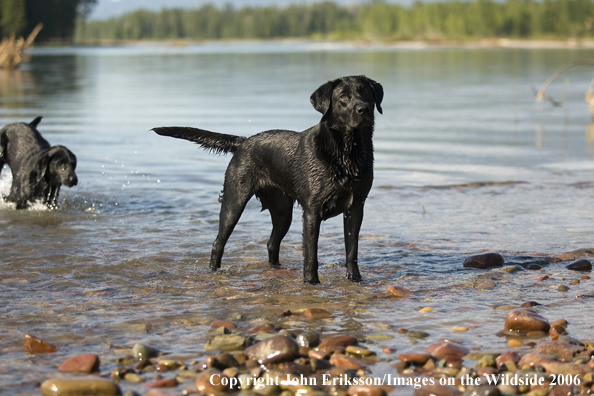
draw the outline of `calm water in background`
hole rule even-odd
[[[469,284],[484,272],[463,270],[462,262],[468,255],[486,250],[501,252],[509,263],[527,264],[558,253],[593,247],[594,221],[594,136],[584,95],[594,74],[591,67],[575,67],[554,83],[548,92],[566,107],[535,106],[530,84],[537,87],[565,61],[592,57],[594,51],[569,49],[357,48],[332,44],[208,44],[187,47],[147,46],[112,48],[36,48],[31,63],[14,72],[0,71],[0,125],[45,116],[39,128],[50,143],[66,145],[78,156],[78,187],[62,190],[60,209],[52,211],[37,209],[18,212],[0,201],[0,389],[9,394],[35,393],[35,384],[51,375],[64,357],[86,352],[100,353],[104,372],[114,368],[117,356],[105,342],[128,345],[143,341],[167,351],[204,354],[208,322],[237,313],[243,314],[242,329],[265,319],[295,330],[312,327],[329,332],[347,332],[362,338],[372,334],[394,335],[393,340],[366,344],[373,349],[385,344],[401,351],[421,349],[442,337],[452,337],[451,327],[477,325],[478,329],[457,337],[469,345],[488,350],[505,349],[505,340],[495,337],[507,313],[493,308],[534,299],[546,305],[541,313],[550,319],[563,316],[571,321],[570,334],[592,339],[591,307],[574,297],[594,290],[586,281],[562,294],[546,285],[533,285],[534,271],[525,271],[496,278],[496,289],[475,289]],[[271,229],[269,215],[253,199],[228,243],[221,273],[213,275],[207,269],[210,247],[217,230],[220,191],[228,158],[210,155],[189,142],[158,136],[149,130],[155,126],[184,125],[246,136],[271,128],[305,130],[321,119],[308,100],[312,92],[328,79],[364,73],[384,85],[383,115],[376,116],[376,180],[367,203],[360,250],[360,263],[365,283],[354,285],[344,279],[341,218],[324,222],[320,242],[321,286],[302,285],[300,208],[295,208],[294,223],[280,250],[284,270],[270,270],[266,261],[266,242]],[[22,346],[24,333],[33,333],[61,346],[59,353],[49,356],[25,355]],[[310,324],[296,316],[280,320],[275,313],[318,306],[334,312],[333,320]],[[393,330],[403,327],[428,331],[431,335],[416,346]],[[416,292],[413,298],[402,300],[384,298],[388,285],[400,285]],[[563,262],[545,265],[547,272],[570,279]],[[0,178],[0,192],[7,194],[11,182],[7,167]],[[392,372],[389,365],[373,367],[373,373]],[[427,305],[436,308],[430,315],[416,312]]]

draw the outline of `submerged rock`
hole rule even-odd
[[[224,351],[229,351],[240,350],[244,348],[246,344],[246,338],[242,336],[238,335],[228,334],[230,335],[218,335],[209,340],[205,346],[205,350],[214,350],[216,349]]]
[[[529,309],[518,309],[510,312],[507,316],[504,328],[507,331],[523,332],[538,331],[549,332],[550,325],[546,319]]]
[[[82,395],[89,396],[121,396],[121,391],[118,385],[109,380],[98,377],[77,377],[73,378],[56,378],[47,380],[41,384],[41,394],[44,396],[78,396]]]
[[[439,342],[428,347],[425,352],[436,358],[442,358],[446,356],[454,356],[463,357],[469,353],[469,349],[461,345],[455,343],[449,342]]]
[[[564,342],[558,341],[547,341],[542,343],[536,348],[535,353],[538,354],[552,355],[556,356],[559,360],[568,362],[572,360],[574,354],[579,347],[575,347]]]
[[[43,340],[29,334],[26,334],[25,337],[24,347],[26,348],[28,352],[35,353],[44,353],[55,352],[59,348]]]
[[[355,337],[348,335],[334,335],[336,336],[331,336],[323,339],[319,346],[319,347],[330,346],[341,346],[345,347],[351,345],[357,345],[358,341]]]
[[[296,339],[299,346],[306,347],[315,347],[319,344],[320,340],[320,336],[319,332],[312,330],[308,330],[298,335]]]
[[[591,271],[592,269],[592,264],[589,260],[585,259],[580,259],[573,262],[566,266],[567,269],[577,271]]]
[[[159,356],[160,352],[158,349],[149,346],[141,343],[138,343],[133,346],[132,352],[134,356],[137,360],[150,359]]]
[[[58,370],[61,371],[66,372],[89,373],[94,372],[99,370],[100,362],[99,356],[92,354],[85,354],[83,355],[76,356],[67,360],[59,366]]]
[[[329,311],[322,309],[316,308],[313,308],[309,309],[305,309],[304,311],[304,315],[306,319],[311,320],[323,319],[331,317],[332,315]]]
[[[299,346],[295,340],[283,335],[278,335],[260,342],[244,350],[244,352],[249,358],[257,361],[261,364],[276,363],[291,361],[299,357]]]
[[[412,293],[408,290],[402,287],[394,286],[390,286],[387,290],[388,294],[392,295],[391,296],[399,298],[412,296]]]
[[[498,253],[487,253],[485,254],[476,255],[468,257],[464,260],[463,265],[466,268],[477,268],[482,269],[494,267],[501,267],[505,261],[502,255]]]

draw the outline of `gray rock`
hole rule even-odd
[[[244,352],[249,358],[257,361],[261,364],[276,363],[291,361],[299,357],[299,346],[296,341],[283,335],[277,335],[260,342],[244,350]]]

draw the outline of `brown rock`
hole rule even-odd
[[[350,396],[386,396],[386,391],[382,387],[378,386],[352,385],[348,388],[347,393]]]
[[[549,276],[547,275],[543,275],[538,277],[537,277],[532,280],[538,281],[541,281],[549,279]]]
[[[527,301],[529,302],[522,303],[521,306],[523,308],[528,308],[541,305],[540,303],[532,301]]]
[[[449,355],[463,357],[469,353],[469,349],[461,345],[455,343],[447,342],[439,342],[428,347],[425,352],[439,359]]]
[[[254,327],[248,330],[249,335],[250,334],[258,334],[266,332],[271,333],[272,333],[276,332],[277,328],[278,327],[271,323],[264,323],[266,324],[261,324]]]
[[[510,312],[507,316],[504,328],[507,331],[523,332],[540,331],[548,332],[550,327],[550,326],[546,319],[532,311],[527,309],[518,309]]]
[[[535,353],[540,354],[545,354],[557,356],[559,360],[564,361],[571,361],[577,349],[566,343],[558,341],[547,341],[540,343],[536,349],[535,348]]]
[[[46,353],[58,351],[57,347],[45,341],[35,337],[29,334],[25,334],[25,339],[24,346],[28,352],[33,353]]]
[[[332,315],[329,311],[322,309],[316,308],[313,308],[309,309],[305,309],[304,311],[304,315],[306,319],[311,320],[323,319],[331,317]]]
[[[483,254],[471,256],[465,259],[462,265],[467,268],[477,268],[482,269],[494,267],[501,267],[505,261],[502,255],[498,253],[487,253]]]
[[[68,372],[85,373],[89,373],[94,372],[99,370],[100,360],[98,356],[94,354],[84,354],[82,355],[76,356],[67,360],[58,367],[58,371]]]
[[[355,337],[348,335],[334,335],[336,336],[325,337],[319,345],[318,348],[329,346],[340,346],[345,347],[351,345],[356,345],[359,343]]]
[[[585,259],[582,258],[575,261],[566,266],[567,269],[577,271],[591,271],[592,269],[592,264],[589,260]]]
[[[574,395],[572,386],[566,385],[557,385],[552,388],[548,395],[549,396],[570,396]]]
[[[212,328],[215,328],[224,327],[228,329],[234,329],[237,327],[234,323],[226,321],[215,321],[210,324],[211,329]]]
[[[408,297],[412,295],[412,293],[408,290],[402,287],[394,286],[390,286],[387,290],[388,294],[395,297],[399,298],[404,297]]]
[[[497,373],[497,370],[493,367],[483,367],[477,370],[477,376],[481,377],[482,376],[489,375]]]
[[[222,382],[229,383],[229,379],[226,375],[219,372],[211,371],[205,371],[196,378],[195,383],[196,390],[200,393],[206,395],[219,394],[217,393],[227,392],[231,390],[228,386],[222,385]],[[211,384],[211,376],[216,376],[212,380]],[[223,378],[226,381],[222,381]]]
[[[174,378],[167,378],[169,379],[164,379],[156,381],[150,382],[144,384],[144,387],[151,388],[170,388],[177,387],[178,383],[176,379]]]
[[[330,364],[339,368],[349,369],[353,370],[357,370],[361,369],[365,367],[365,365],[359,361],[346,355],[335,353],[330,358]]]
[[[543,361],[538,364],[543,367],[547,373],[551,373],[561,375],[580,375],[582,376],[587,373],[593,373],[594,369],[586,365],[571,363],[566,363],[554,361]]]
[[[308,357],[314,359],[328,359],[330,355],[330,353],[323,351],[312,349],[308,351]]]
[[[279,363],[293,360],[299,357],[299,346],[295,340],[283,335],[278,335],[262,341],[244,350],[244,352],[249,358],[257,361],[261,364],[275,363]]]
[[[542,354],[538,353],[528,353],[521,358],[517,364],[520,368],[521,367],[525,365],[529,365],[533,367],[539,365],[541,361],[548,361],[553,359],[554,357],[551,355]]]
[[[91,396],[121,396],[121,391],[118,385],[109,380],[94,376],[90,377],[56,378],[47,380],[42,383],[40,391],[43,396],[76,396],[80,395]]]
[[[401,354],[397,356],[397,359],[404,361],[402,362],[412,363],[418,365],[422,365],[426,363],[430,356],[428,354],[422,353],[404,353],[406,354]]]
[[[515,365],[519,362],[520,358],[519,354],[517,352],[513,351],[508,351],[501,355],[496,358],[496,363],[498,368],[499,367],[508,361],[512,361]]]
[[[422,386],[418,389],[415,389],[413,394],[416,396],[461,396],[462,392],[457,388],[455,386],[441,385],[436,380],[434,385],[430,384]]]

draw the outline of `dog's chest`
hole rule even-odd
[[[345,212],[353,205],[354,195],[353,188],[345,188],[344,186],[337,184],[333,192],[327,196],[322,205],[322,218],[325,220]]]

